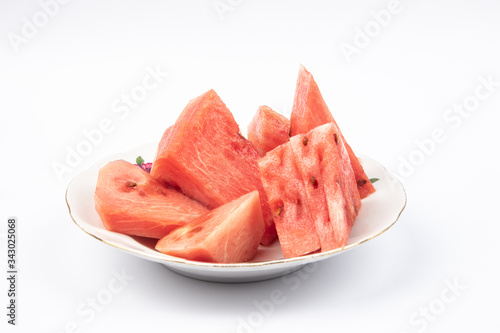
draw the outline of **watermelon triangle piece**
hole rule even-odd
[[[307,133],[294,136],[286,143],[267,153],[259,162],[260,173],[274,217],[275,223],[283,253],[286,258],[294,257],[321,251],[328,251],[346,246],[354,221],[361,207],[361,201],[348,153],[341,139],[337,128],[332,122],[317,127]]]
[[[106,229],[125,234],[160,239],[173,230],[184,225],[209,211],[203,205],[172,189],[166,188],[151,177],[149,173],[129,162],[122,160],[117,160],[109,163],[99,170],[98,178],[94,197],[95,207]]]
[[[315,228],[320,243],[321,251],[329,250],[338,247],[340,243],[335,238],[339,233],[334,231],[334,226],[330,220],[326,197],[324,187],[326,180],[323,176],[322,170],[323,150],[327,142],[320,143],[311,133],[306,134],[300,134],[290,138],[290,144],[293,155],[293,160],[296,166],[304,187],[307,203]]]
[[[212,209],[234,200],[247,193],[258,190],[262,199],[262,212],[266,227],[261,243],[268,246],[276,237],[276,231],[267,199],[259,174],[257,160],[261,157],[251,142],[244,138],[240,133],[239,127],[228,108],[214,91],[210,90],[189,102],[175,123],[164,134],[159,144],[155,159],[152,166],[151,175],[160,182],[178,188],[185,194]]]
[[[290,128],[290,122],[287,118],[271,109],[269,106],[260,106],[257,111],[254,117],[248,125],[247,133],[249,141],[255,146],[259,153],[263,156],[269,151],[282,144],[287,142],[289,140]]]
[[[354,172],[351,166],[351,161],[344,143],[340,138],[340,133],[337,127],[332,123],[328,123],[317,127],[309,132],[305,136],[309,144],[316,150],[320,167],[320,175],[318,180],[315,179],[315,187],[323,189],[326,201],[326,207],[328,212],[329,220],[333,229],[333,244],[329,244],[325,247],[322,247],[322,251],[327,251],[332,249],[344,247],[347,243],[355,219],[361,207],[361,199],[357,186]]]
[[[303,181],[309,207],[321,245],[321,252],[344,247],[347,243],[353,223],[361,207],[361,203],[349,157],[338,132],[333,123],[329,123],[317,127],[307,133],[294,136],[289,140],[294,156],[294,160]]]
[[[363,199],[375,191],[374,187],[367,176],[359,160],[354,153],[342,134],[321,94],[319,88],[312,75],[301,64],[297,81],[293,107],[290,119],[291,135],[304,134],[321,125],[328,123],[332,123],[336,126],[342,140],[348,153],[355,176],[356,182],[360,196]]]
[[[258,191],[253,191],[219,207],[181,227],[159,240],[155,249],[165,254],[197,261],[220,263],[235,263],[248,261],[253,258],[256,253],[265,228],[261,210],[261,205]]]
[[[280,243],[284,257],[288,258],[300,256],[316,252],[322,248],[316,231],[316,227],[310,211],[305,189],[303,181],[296,166],[290,142],[287,143],[279,146],[266,154],[259,162],[260,175],[267,194],[269,204],[274,214],[274,219]]]

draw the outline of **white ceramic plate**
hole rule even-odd
[[[146,162],[152,161],[158,144],[147,144],[110,157],[75,177],[68,186],[66,193],[66,200],[71,218],[86,233],[107,244],[142,258],[163,264],[168,268],[180,274],[194,278],[208,281],[232,283],[265,280],[285,275],[315,261],[324,260],[345,252],[381,234],[393,226],[406,206],[406,196],[405,191],[401,183],[376,161],[367,157],[361,156],[361,160],[366,172],[369,177],[380,179],[375,185],[377,191],[362,201],[362,207],[353,227],[347,245],[344,249],[340,249],[294,258],[284,259],[278,241],[269,247],[260,246],[257,256],[250,262],[234,264],[215,264],[192,261],[163,254],[154,250],[155,242],[146,238],[133,237],[109,231],[105,229],[94,207],[94,201],[93,197],[99,169],[111,160],[122,159],[135,163],[136,156],[142,156]]]

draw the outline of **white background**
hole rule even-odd
[[[390,1],[220,1],[232,9],[219,15],[212,0],[192,1],[74,1],[51,8],[53,14],[45,23],[42,6],[36,1],[1,0],[0,11],[1,204],[1,268],[6,271],[6,221],[9,216],[18,217],[18,326],[6,324],[7,280],[1,276],[1,332],[115,332],[279,332],[499,332],[500,294],[498,192],[499,182],[498,133],[500,98],[500,4],[495,1],[401,1],[389,18],[379,13],[387,13]],[[182,277],[159,265],[125,254],[86,235],[71,220],[63,197],[69,180],[102,158],[160,138],[165,128],[173,123],[187,102],[212,87],[220,95],[244,130],[259,105],[265,104],[286,115],[290,112],[300,62],[311,71],[353,150],[373,157],[402,179],[408,194],[408,205],[399,222],[387,233],[354,250],[321,263],[314,272],[293,275],[293,285],[281,279],[238,285],[213,284]],[[158,67],[169,75],[123,118],[113,111],[113,105],[141,83],[148,69]],[[110,119],[112,127],[75,166],[58,178],[52,166],[65,163],[69,151],[85,141],[84,132],[97,128],[103,119]],[[114,280],[113,272],[124,272],[134,278],[94,315],[79,313]],[[285,300],[262,313],[257,304],[269,304],[272,290],[281,290]],[[452,108],[465,102],[471,111],[458,118]],[[436,129],[442,133],[440,143],[428,143]],[[358,51],[347,57],[341,49],[349,44]],[[40,27],[28,34],[26,25],[35,21]],[[495,82],[487,91],[479,78]],[[366,28],[372,37],[362,38],[360,31]],[[26,39],[16,46],[13,35]],[[458,290],[449,290],[449,284],[459,284]],[[376,22],[374,11],[385,26]],[[253,326],[243,328],[242,320]]]

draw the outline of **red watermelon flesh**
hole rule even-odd
[[[324,186],[329,175],[323,175],[321,163],[324,157],[324,147],[327,143],[317,140],[317,136],[311,133],[306,134],[300,134],[290,138],[290,144],[293,155],[293,160],[296,165],[303,183],[308,205],[321,246],[321,252],[339,247],[339,243],[334,237],[339,233],[334,231],[334,226],[330,220],[325,193]]]
[[[253,191],[215,209],[167,235],[156,243],[156,250],[166,254],[191,260],[220,263],[235,263],[247,261],[253,258],[256,253],[265,228],[261,210],[261,205],[258,191]]]
[[[355,177],[347,151],[340,137],[340,133],[337,128],[332,122],[318,127],[307,133],[308,143],[317,151],[320,168],[320,176],[321,184],[318,180],[318,188],[322,186],[325,196],[329,220],[333,228],[333,235],[334,241],[333,246],[321,249],[324,251],[340,247],[344,247],[347,243],[353,223],[361,207],[361,201],[357,187]],[[298,158],[296,163],[300,164],[300,159]]]
[[[316,83],[312,75],[301,64],[300,68],[295,91],[294,101],[290,118],[291,124],[291,135],[304,134],[316,127],[327,123],[334,122],[334,119],[326,104]]]
[[[282,144],[287,142],[289,140],[290,128],[290,121],[282,115],[274,111],[269,106],[260,106],[257,111],[254,117],[248,126],[248,139],[256,148],[259,153],[263,156],[269,151]]]
[[[150,174],[133,164],[123,160],[117,160],[109,163],[100,169],[94,197],[95,207],[106,229],[125,234],[160,239],[173,230],[187,223],[208,211],[203,205],[172,189],[167,188],[152,178]]]
[[[376,191],[369,180],[361,164],[342,134],[322,96],[317,84],[311,74],[301,64],[298,76],[293,106],[290,120],[291,132],[292,136],[299,134],[304,134],[321,125],[328,123],[334,123],[347,150],[355,176],[360,197],[364,198]]]
[[[269,204],[274,214],[274,219],[281,247],[285,258],[289,258],[304,255],[318,251],[321,247],[320,242],[317,235],[315,223],[311,216],[303,181],[295,164],[292,150],[290,144],[288,143],[282,145],[267,153],[259,162],[259,168],[262,181],[267,194]]]
[[[168,184],[181,189],[183,193],[211,208],[216,208],[254,190],[258,190],[262,199],[262,212],[266,227],[261,243],[267,246],[277,237],[271,211],[267,203],[267,198],[259,176],[257,161],[261,156],[253,145],[240,134],[239,128],[228,108],[214,91],[210,90],[189,102],[173,126],[165,133],[160,142],[151,172],[152,176],[163,184]]]

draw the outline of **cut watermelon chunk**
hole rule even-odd
[[[328,123],[333,123],[336,127],[341,139],[346,147],[354,173],[360,197],[364,198],[376,191],[369,180],[361,164],[349,145],[347,143],[324,100],[318,87],[312,75],[301,65],[298,76],[293,106],[290,120],[291,132],[292,136],[299,134],[304,134],[321,125]]]
[[[288,143],[276,148],[265,155],[259,162],[259,168],[262,181],[267,194],[269,204],[274,214],[274,219],[281,247],[285,258],[289,258],[309,254],[320,250],[321,246],[318,238],[314,221],[311,216],[304,186],[303,181],[295,164],[292,150],[290,144]]]
[[[133,164],[122,160],[118,160],[109,163],[100,169],[94,197],[95,207],[106,229],[125,234],[160,239],[173,230],[184,225],[208,211],[203,205],[172,189],[168,189],[152,178],[150,174]]]
[[[290,130],[290,121],[282,115],[274,111],[270,107],[264,106],[260,106],[248,127],[248,139],[255,146],[259,153],[263,156],[269,151],[282,144],[287,142],[289,140]]]
[[[320,165],[320,176],[314,179],[314,184],[309,186],[312,198],[315,194],[313,190],[323,189],[327,207],[314,207],[318,212],[326,208],[331,229],[326,227],[322,229],[328,232],[333,229],[333,233],[324,235],[319,234],[320,238],[327,240],[322,245],[322,251],[326,251],[344,247],[347,243],[353,223],[361,207],[361,201],[348,153],[342,141],[337,127],[332,122],[315,128],[306,134],[297,136],[307,138],[307,146],[298,147],[294,152],[302,148],[301,152],[297,154],[295,159],[297,164],[304,174],[303,180],[311,185],[311,177],[315,176],[308,171],[308,164],[303,163],[309,158],[309,163],[313,163],[315,153],[316,157],[316,163]],[[318,204],[314,201],[309,201],[310,206]],[[309,145],[313,153],[307,152]]]
[[[233,201],[223,205],[196,219],[187,225],[176,230],[158,241],[156,249],[162,253],[191,260],[220,263],[235,263],[247,261],[253,258],[256,253],[265,228],[261,210],[261,205],[258,191],[253,191]]]
[[[210,90],[189,102],[175,123],[162,137],[151,172],[152,176],[163,184],[168,184],[181,189],[183,193],[211,208],[216,208],[254,190],[258,190],[262,199],[262,212],[266,227],[261,243],[268,246],[275,238],[276,232],[271,211],[267,203],[267,198],[260,179],[257,163],[260,155],[252,144],[240,134],[239,128],[232,115],[223,102],[214,91]]]
[[[269,152],[259,162],[260,173],[268,198],[271,209],[275,212],[274,217],[279,238],[285,258],[294,257],[318,251],[322,252],[344,247],[347,243],[353,223],[361,207],[361,202],[350,160],[337,128],[332,122],[315,128],[307,133],[294,136],[286,143]]]
[[[295,136],[290,139],[290,144],[293,155],[293,160],[296,165],[303,183],[311,216],[314,222],[317,235],[320,241],[321,251],[332,249],[338,247],[340,243],[334,239],[338,232],[334,232],[334,227],[330,220],[326,197],[324,187],[325,183],[330,175],[323,176],[322,167],[323,158],[328,158],[324,154],[324,148],[327,142],[318,140],[317,135],[307,134],[309,135],[300,134]]]

